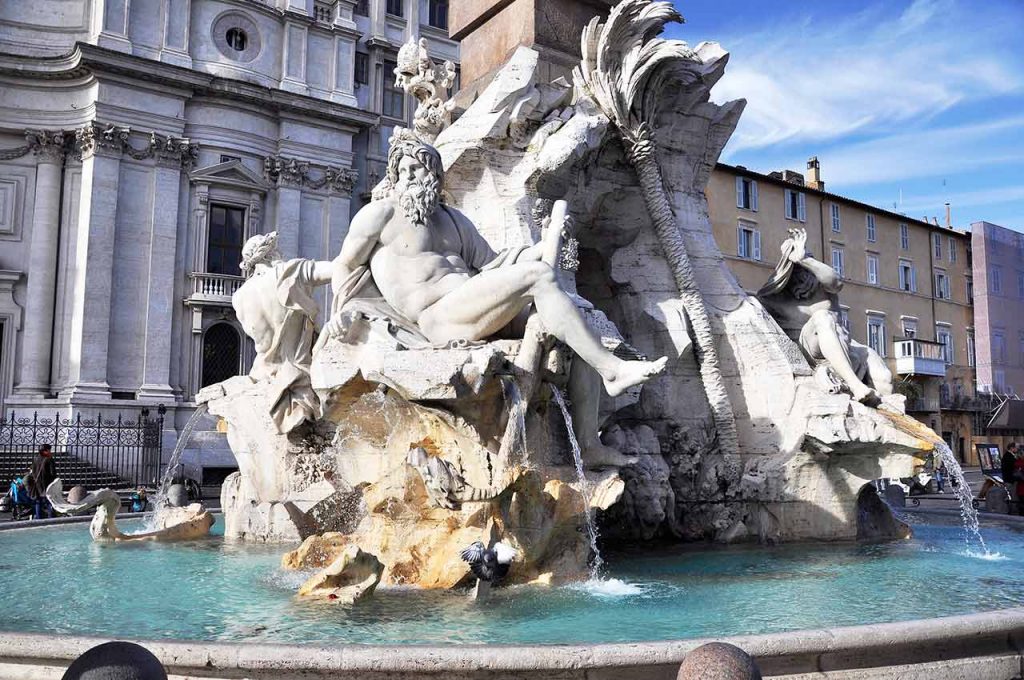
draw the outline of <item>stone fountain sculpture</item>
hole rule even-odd
[[[310,264],[321,283],[331,267],[332,313],[310,353],[307,376],[318,406],[294,429],[278,429],[272,416],[281,386],[255,375],[230,379],[196,397],[224,420],[241,469],[224,486],[222,501],[229,538],[304,543],[283,559],[288,567],[325,567],[356,546],[385,565],[381,582],[450,588],[469,577],[459,552],[475,542],[508,544],[517,554],[508,581],[561,580],[582,575],[591,551],[581,526],[595,512],[606,540],[634,542],[659,537],[732,541],[855,538],[859,493],[871,478],[907,475],[938,438],[904,413],[895,396],[878,408],[816,379],[807,357],[757,298],[747,295],[731,276],[712,237],[704,191],[715,162],[739,119],[744,101],[715,104],[708,98],[729,57],[716,43],[687,44],[655,37],[667,21],[682,20],[668,2],[626,0],[586,30],[574,83],[537,81],[538,53],[521,47],[461,116],[430,141],[433,130],[396,131],[389,154],[388,177],[356,216],[335,262]],[[554,389],[568,392],[584,463],[599,469],[578,475]],[[871,388],[885,392],[881,375]]]
[[[122,533],[116,525],[115,518],[121,503],[120,498],[114,491],[106,488],[87,494],[77,502],[66,501],[63,494],[62,480],[58,477],[46,489],[47,498],[56,511],[73,516],[96,510],[90,526],[90,533],[94,541],[169,541],[192,540],[207,536],[214,522],[214,516],[197,502],[184,507],[164,507],[156,516],[156,529],[133,533]]]

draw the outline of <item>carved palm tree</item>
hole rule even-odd
[[[683,41],[654,38],[670,20],[682,23],[684,18],[669,3],[646,0],[623,0],[612,10],[606,24],[595,18],[586,28],[582,37],[582,60],[573,73],[576,86],[592,99],[620,132],[639,179],[642,194],[666,259],[670,267],[695,336],[695,352],[723,453],[735,453],[738,447],[734,416],[724,383],[708,312],[694,275],[688,254],[665,191],[651,130],[659,99],[677,83],[685,70],[699,64],[699,58]]]

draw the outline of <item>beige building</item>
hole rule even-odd
[[[853,338],[875,349],[892,368],[897,391],[907,396],[908,412],[943,435],[957,456],[968,462],[975,460],[971,439],[971,414],[967,410],[974,395],[975,346],[972,325],[971,235],[953,228],[891,212],[825,191],[817,158],[810,159],[806,176],[792,171],[763,174],[738,166],[718,164],[707,190],[715,238],[736,277],[748,292],[755,293],[768,279],[779,258],[781,247],[791,228],[806,228],[808,250],[841,273],[845,282],[841,296],[842,320]]]

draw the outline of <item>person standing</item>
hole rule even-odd
[[[1011,513],[1019,514],[1019,497],[1017,490],[1016,464],[1018,460],[1018,447],[1016,442],[1011,442],[1006,448],[1001,458],[1000,462],[1001,471],[1006,490],[1010,497],[1011,509]]]
[[[53,517],[53,509],[46,497],[46,489],[57,477],[55,464],[52,455],[50,444],[44,444],[40,448],[31,466],[31,484],[29,488],[34,501],[34,519],[41,519],[44,507],[48,517]]]

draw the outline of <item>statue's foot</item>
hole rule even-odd
[[[635,463],[640,459],[637,457],[624,455],[616,449],[599,442],[596,442],[588,446],[584,446],[582,452],[582,458],[585,465],[588,469],[593,469],[611,467],[619,468]]]
[[[667,363],[667,357],[663,357],[654,361],[622,361],[616,370],[616,374],[611,378],[604,378],[603,383],[608,395],[614,397],[619,395],[632,386],[640,384],[663,371]]]
[[[880,395],[874,390],[865,386],[863,389],[852,391],[853,398],[866,406],[875,407],[879,406],[882,402]]]

